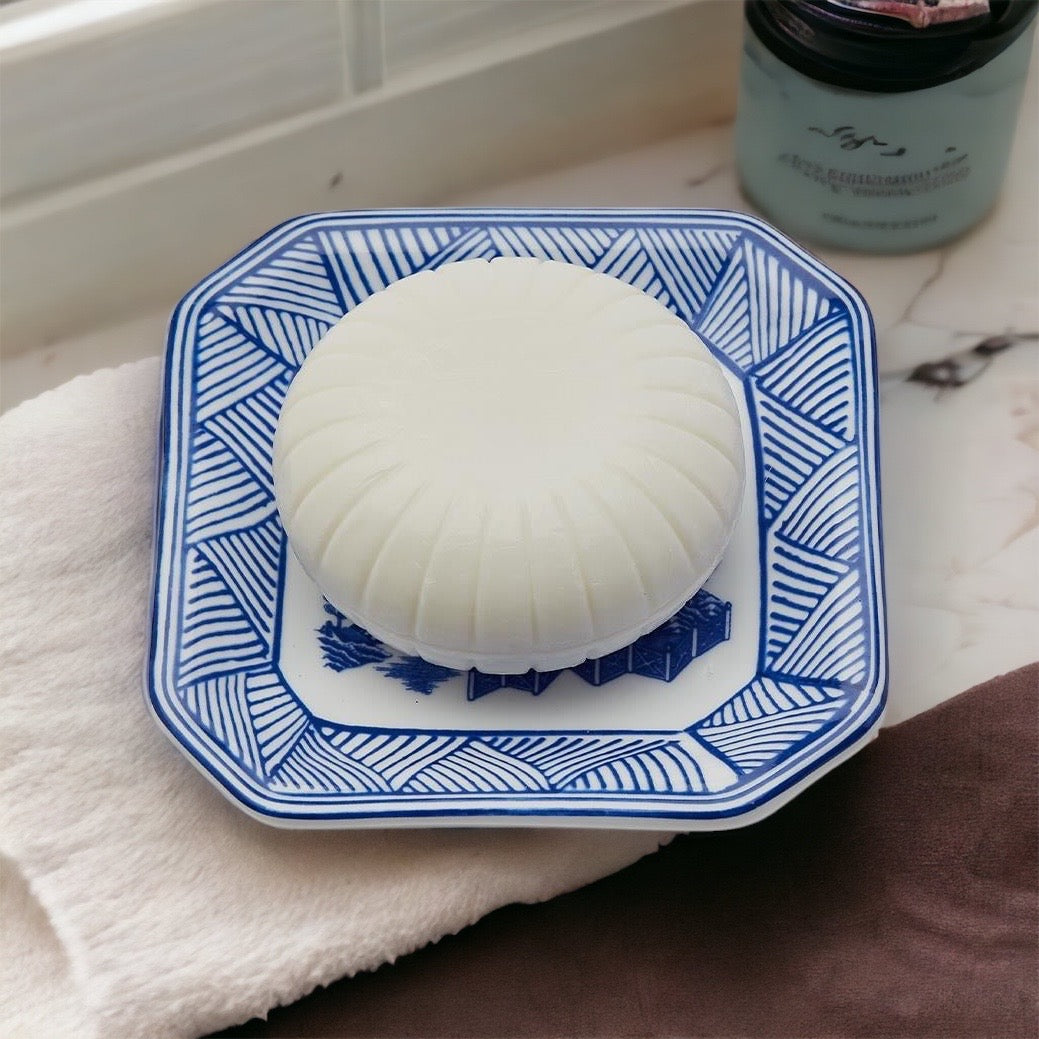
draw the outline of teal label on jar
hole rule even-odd
[[[878,252],[897,252],[930,247],[957,235],[976,223],[994,203],[1003,179],[1031,48],[1031,31],[1023,33],[1010,47],[980,70],[939,86],[905,93],[870,93],[846,90],[816,81],[786,66],[747,29],[736,132],[737,163],[744,190],[772,221],[792,235],[824,244]]]

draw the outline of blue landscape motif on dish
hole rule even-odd
[[[159,719],[189,754],[237,799],[265,817],[289,820],[407,819],[449,811],[451,815],[622,815],[645,819],[716,820],[753,812],[860,741],[874,728],[885,700],[886,665],[877,490],[874,343],[869,315],[860,297],[821,264],[752,217],[713,212],[402,212],[306,216],[274,230],[211,275],[185,298],[171,321],[165,385],[149,697]],[[398,278],[449,262],[497,256],[535,256],[579,264],[625,281],[658,299],[697,332],[740,385],[748,417],[756,491],[760,618],[755,673],[716,708],[673,731],[586,729],[458,732],[334,723],[314,714],[280,669],[287,544],[274,502],[270,458],[278,413],[291,378],[314,345],[346,311]],[[718,635],[721,613],[697,623],[694,644],[680,616],[627,650],[574,670],[593,685],[628,670],[668,682]],[[391,653],[359,630],[349,631],[329,615],[324,664],[344,671],[373,666],[419,693],[433,693],[453,672]],[[470,673],[472,698],[510,684],[538,695],[554,675],[482,676]]]
[[[633,674],[668,682],[673,681],[691,661],[731,637],[731,604],[702,589],[671,618],[630,645],[600,658],[592,658],[570,669],[590,685],[599,686],[627,674]],[[441,684],[463,673],[431,663],[416,656],[402,656],[351,622],[326,600],[324,610],[332,618],[323,623],[317,633],[326,667],[338,672],[372,664],[382,673],[399,680],[412,692],[429,695]],[[533,670],[517,675],[500,675],[483,673],[474,669],[465,673],[467,699],[472,701],[502,689],[518,689],[538,696],[551,685],[561,671],[541,672]]]

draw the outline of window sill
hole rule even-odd
[[[507,54],[487,54],[435,64],[379,88],[60,190],[26,195],[5,205],[0,233],[0,258],[4,271],[0,334],[8,357],[151,312],[166,310],[209,269],[275,223],[306,211],[413,205],[436,205],[469,192],[635,147],[731,118],[734,107],[741,5],[725,0],[652,0],[618,24],[582,23],[580,33],[531,32]]]

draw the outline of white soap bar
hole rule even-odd
[[[611,277],[560,262],[506,258],[454,263],[400,280],[353,309],[317,345],[290,386],[273,443],[277,504],[296,557],[324,595],[349,619],[398,650],[453,668],[510,674],[567,667],[625,646],[662,623],[694,594],[718,562],[735,523],[745,481],[740,421],[731,391],[717,362],[690,328],[653,298]]]

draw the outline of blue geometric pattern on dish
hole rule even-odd
[[[204,280],[176,309],[169,334],[160,459],[156,570],[148,700],[172,738],[243,807],[268,821],[300,825],[509,823],[716,828],[759,819],[865,742],[878,727],[885,699],[886,661],[878,497],[874,347],[871,319],[859,294],[817,261],[755,218],[711,211],[404,211],[306,216],[275,229]],[[756,674],[715,709],[677,729],[471,731],[342,724],[314,715],[283,675],[278,662],[287,551],[273,496],[270,460],[277,413],[291,378],[307,353],[345,311],[400,277],[450,261],[500,255],[546,256],[609,273],[653,295],[690,324],[743,385],[751,421],[758,509],[761,619]],[[344,668],[370,662],[393,678],[437,684],[437,675],[418,676],[360,639],[342,648]]]
[[[667,682],[673,682],[690,662],[729,638],[731,627],[731,605],[702,589],[669,620],[631,645],[599,658],[590,659],[570,670],[592,686],[599,686],[627,674],[635,674]],[[350,621],[326,601],[323,609],[333,618],[324,622],[317,633],[326,667],[337,672],[372,664],[377,664],[379,671],[402,682],[407,689],[426,695],[461,672],[433,664],[414,656],[402,656]],[[465,674],[467,700],[472,701],[501,689],[518,689],[538,696],[551,685],[561,672],[540,672],[532,670],[520,675],[502,675],[482,673],[474,669]]]

